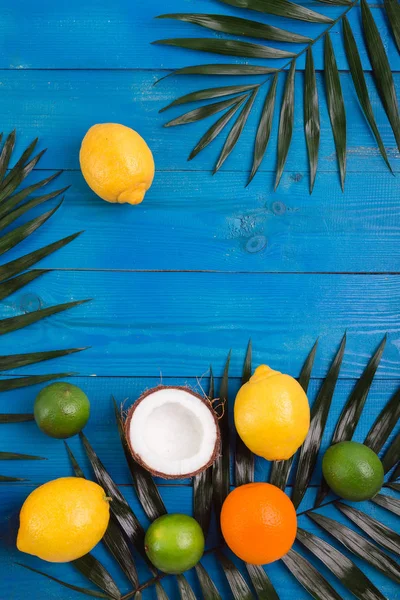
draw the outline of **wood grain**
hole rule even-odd
[[[41,577],[24,571],[14,563],[22,562],[73,584],[88,587],[87,581],[68,564],[51,564],[18,552],[15,547],[15,541],[18,524],[18,512],[27,495],[33,490],[32,486],[24,484],[9,486],[7,495],[3,502],[0,525],[2,530],[0,549],[0,557],[2,572],[2,592],[8,600],[19,600],[26,597],[40,597],[49,600],[75,600],[79,595]],[[288,573],[280,562],[268,565],[267,571],[274,585],[279,591],[280,600],[308,600],[309,596]],[[187,487],[166,486],[161,488],[161,494],[169,512],[177,512],[191,514],[192,502],[192,489]],[[379,588],[386,597],[394,600],[396,592],[392,582],[365,563],[356,560],[365,573]],[[225,599],[231,597],[223,573],[212,556],[208,556],[201,560]],[[93,552],[110,571],[124,592],[131,589],[100,543]],[[374,517],[380,519],[389,526],[396,528],[396,517],[371,503],[363,503],[360,507]],[[131,486],[120,489],[142,522],[147,524]],[[300,517],[299,524],[332,543],[331,539],[306,517]],[[163,584],[171,600],[176,600],[178,596],[174,578],[168,576]],[[136,557],[140,581],[144,583],[149,577],[149,573],[140,558]],[[187,577],[194,589],[197,599],[202,597],[193,571],[189,571]],[[328,507],[323,511],[326,515],[348,523],[334,508]],[[343,600],[351,600],[351,596],[334,581],[333,585],[338,589]],[[144,595],[144,600],[155,599],[154,591],[149,590]],[[209,540],[210,547],[215,546],[216,540],[211,536]],[[5,513],[9,517],[4,520]]]
[[[125,408],[129,407],[140,395],[144,390],[159,384],[161,378],[131,377],[74,377],[67,380],[82,388],[88,396],[91,403],[91,417],[85,429],[85,433],[117,484],[131,484],[131,478],[123,454],[115,422],[114,410],[111,396],[115,397],[118,403]],[[32,454],[33,448],[37,455],[47,457],[47,461],[35,461],[31,463],[10,461],[0,463],[0,474],[28,478],[31,484],[40,484],[57,477],[70,475],[71,470],[64,444],[45,435],[32,423],[1,425],[0,451],[4,450]],[[368,398],[366,407],[356,431],[355,439],[362,442],[365,438],[370,427],[383,406],[400,386],[400,379],[385,380],[377,378],[373,384]],[[0,413],[11,410],[16,413],[32,412],[34,400],[37,394],[44,385],[21,389],[18,393],[8,392],[0,395]],[[329,446],[334,427],[341,411],[356,381],[352,379],[341,379],[337,386],[321,449],[321,455]],[[208,388],[208,379],[206,374],[203,379],[162,377],[164,385],[188,385],[200,393],[202,388]],[[264,481],[268,478],[270,463],[261,458],[256,458],[255,476],[257,481]],[[81,466],[89,467],[81,444],[77,438],[71,438],[69,443]],[[231,379],[229,389],[229,412],[231,416],[236,394],[241,384],[239,379]],[[308,396],[312,405],[322,380],[311,379]],[[320,480],[320,462],[312,484],[317,484]],[[168,486],[172,483],[158,478],[158,483]],[[190,484],[190,480],[186,479],[171,484]],[[216,394],[218,394],[220,379],[216,379]],[[393,439],[399,428],[398,426],[389,440]]]
[[[216,177],[209,175],[225,140],[217,140],[190,164],[185,159],[212,120],[166,131],[161,125],[196,105],[173,109],[160,116],[157,111],[181,94],[221,84],[218,78],[172,77],[154,87],[154,83],[172,68],[209,62],[242,62],[238,59],[151,45],[152,40],[169,37],[215,36],[204,29],[152,17],[165,12],[214,12],[245,16],[315,37],[323,27],[238,10],[213,0],[175,0],[167,5],[159,0],[93,0],[64,2],[15,0],[2,7],[0,25],[0,114],[3,131],[18,130],[15,158],[38,135],[40,148],[50,148],[30,182],[46,177],[51,169],[68,169],[57,181],[58,188],[72,183],[59,214],[8,256],[7,261],[83,228],[87,233],[39,266],[58,269],[0,303],[0,319],[65,301],[93,297],[93,302],[0,339],[0,354],[90,345],[92,350],[16,371],[14,375],[63,371],[80,372],[69,380],[84,389],[91,400],[91,417],[85,432],[145,527],[148,523],[133,492],[114,421],[111,393],[122,403],[133,401],[143,390],[159,382],[196,385],[212,361],[216,374],[220,376],[230,346],[233,351],[231,374],[240,377],[248,337],[253,338],[254,364],[263,362],[296,376],[316,337],[321,337],[313,376],[324,376],[346,328],[348,333],[347,349],[322,446],[327,448],[338,415],[363,368],[386,332],[389,341],[355,436],[361,442],[377,414],[400,384],[400,330],[399,227],[399,181],[388,173],[360,111],[345,58],[340,25],[331,29],[348,113],[348,175],[345,194],[341,194],[321,72],[317,73],[322,129],[319,166],[314,195],[308,196],[308,169],[303,129],[303,73],[296,75],[295,129],[287,166],[278,193],[272,194],[276,156],[277,120],[275,116],[270,145],[259,174],[249,188],[244,189],[251,163],[251,152],[263,97],[248,122],[239,145]],[[44,436],[33,422],[1,426],[0,450],[42,455],[49,460],[0,464],[0,473],[30,478],[28,484],[1,484],[0,535],[0,600],[75,600],[79,595],[15,566],[18,560],[79,586],[89,585],[71,566],[46,563],[15,550],[19,509],[36,484],[71,473],[63,442]],[[157,169],[156,180],[144,203],[139,207],[111,206],[94,197],[79,173],[78,153],[81,140],[93,122],[122,122],[140,131],[154,152]],[[394,172],[400,172],[400,157],[370,74],[366,73],[373,108]],[[307,600],[309,596],[279,562],[266,568],[282,600]],[[159,486],[168,511],[192,514],[192,490],[187,480],[178,485]],[[38,386],[0,394],[0,412],[31,412]],[[371,5],[395,74],[396,90],[400,91],[400,60],[379,1]],[[363,562],[355,560],[389,600],[398,598],[394,584]],[[223,574],[211,556],[203,562],[225,600],[232,597]],[[363,42],[358,8],[349,14],[365,70],[371,70]],[[360,507],[396,530],[396,517],[373,503],[365,503]],[[100,544],[95,550],[125,593],[129,587]],[[313,9],[335,17],[343,9],[305,0]],[[69,442],[87,474],[91,474],[78,439]],[[270,467],[263,459],[256,459],[256,480],[265,481]],[[323,69],[323,47],[317,43],[314,52],[316,70]],[[176,583],[169,577],[164,586],[171,600],[178,598]],[[299,523],[325,539],[326,535],[303,516]],[[349,525],[344,516],[328,506],[323,513]],[[311,403],[321,382],[314,377],[309,385]],[[352,598],[341,586],[323,571],[345,600]],[[149,578],[149,572],[138,558],[140,582]],[[187,576],[198,598],[202,596],[192,571]],[[239,384],[239,378],[230,383],[231,405]],[[303,507],[311,507],[316,492],[312,487]],[[154,590],[148,590],[142,600],[156,599]],[[238,83],[235,78],[226,77],[222,84]],[[277,91],[280,99],[284,82],[282,77]],[[214,529],[207,544],[216,544]],[[240,78],[243,84],[261,78]],[[283,49],[300,48],[282,44]]]
[[[400,376],[399,353],[399,330],[400,275],[347,275],[163,273],[56,271],[48,274],[7,299],[0,306],[0,317],[11,317],[25,310],[86,298],[95,300],[0,339],[0,354],[70,347],[93,346],[90,350],[62,359],[62,372],[73,370],[85,375],[183,376],[201,376],[212,362],[217,376],[221,372],[229,349],[233,351],[231,375],[241,375],[243,356],[249,337],[253,340],[255,362],[268,362],[277,369],[297,376],[307,354],[319,335],[320,347],[315,365],[314,376],[323,376],[345,330],[348,334],[348,346],[341,373],[341,377],[358,377],[368,358],[387,332],[389,339],[379,373],[381,377],[395,378]],[[43,372],[43,365],[28,368],[28,372]],[[50,367],[56,371],[61,363],[55,360]]]
[[[176,0],[171,7],[161,0],[153,0],[149,3],[145,0],[118,0],[112,4],[107,0],[93,0],[82,3],[77,0],[59,4],[56,11],[52,0],[43,0],[27,9],[26,0],[15,0],[3,10],[0,26],[0,68],[15,69],[39,68],[54,69],[171,69],[193,64],[209,63],[242,62],[240,59],[155,46],[151,46],[151,42],[158,39],[178,37],[214,37],[215,33],[192,25],[166,20],[154,19],[157,15],[169,12],[215,13],[239,16],[258,20],[315,38],[326,26],[305,23],[248,11],[241,11],[213,0]],[[400,59],[384,15],[374,2],[372,10],[379,28],[383,33],[384,42],[394,70],[400,70]],[[348,14],[358,43],[363,50],[362,57],[364,67],[369,69],[370,65],[363,45],[359,15],[359,8],[355,8]],[[341,37],[341,24],[332,28],[339,69],[348,69]],[[343,12],[343,7],[335,7],[315,2],[307,4],[314,10],[335,18]],[[322,43],[315,46],[315,67],[320,70],[323,66]],[[250,61],[254,64],[284,65],[284,61],[267,61],[258,59]],[[303,46],[276,43],[276,47],[298,51]],[[296,67],[304,70],[303,57]],[[226,37],[221,33],[217,37]]]
[[[243,188],[242,173],[222,173],[214,178],[200,172],[159,172],[144,202],[140,206],[114,205],[104,202],[92,193],[79,172],[66,172],[48,187],[55,190],[71,184],[65,196],[65,202],[56,216],[33,236],[29,237],[13,256],[29,252],[82,229],[86,232],[71,244],[42,262],[39,267],[76,269],[183,270],[241,271],[252,272],[399,272],[400,258],[400,237],[399,214],[400,178],[379,178],[373,173],[365,173],[362,196],[358,179],[350,177],[343,195],[334,172],[318,174],[314,195],[308,195],[308,177],[295,172],[287,173],[278,194],[270,195],[266,189],[274,183],[274,173],[260,174],[249,188]],[[51,175],[51,171],[36,171],[28,181],[33,182]],[[45,209],[41,208],[26,215],[27,220]]]
[[[0,115],[3,131],[8,132],[16,126],[18,133],[15,157],[39,134],[41,148],[50,148],[40,162],[40,169],[77,169],[80,144],[88,128],[96,122],[120,122],[137,129],[146,140],[154,154],[157,171],[205,170],[211,172],[224,141],[224,136],[214,142],[189,165],[186,160],[193,147],[215,119],[208,119],[190,125],[166,129],[162,127],[165,122],[196,106],[176,107],[161,115],[157,112],[177,96],[187,92],[215,85],[215,81],[210,76],[200,82],[192,77],[178,81],[174,80],[152,87],[162,72],[86,71],[36,71],[15,70],[0,72],[2,99],[0,106]],[[358,105],[350,74],[342,73],[343,94],[351,110],[351,116],[348,120],[348,172],[380,173],[381,186],[392,186],[393,178],[381,157]],[[256,106],[249,118],[239,143],[221,170],[244,172],[241,187],[245,185],[251,165],[255,133],[264,96],[260,93]],[[302,103],[303,77],[301,73],[296,75],[296,105],[293,137],[286,168],[304,175],[308,170],[304,136]],[[337,172],[336,156],[321,78],[318,73],[317,82],[321,99],[321,139],[319,171]],[[395,148],[395,142],[370,75],[367,75],[373,109],[394,171],[400,171],[400,155]],[[275,171],[278,114],[275,115],[271,141],[260,171]],[[284,81],[282,77],[278,87],[277,98],[281,97]],[[278,195],[289,182],[286,177],[278,190]],[[395,74],[396,87],[400,91],[400,74]],[[273,186],[266,187],[266,191],[272,194]],[[359,196],[363,195],[363,188],[359,189]]]

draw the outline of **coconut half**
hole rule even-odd
[[[125,425],[125,433],[127,442],[134,459],[154,475],[167,479],[178,479],[193,476],[203,471],[213,463],[219,454],[220,446],[220,434],[218,420],[210,402],[186,387],[160,386],[145,392],[129,410]]]

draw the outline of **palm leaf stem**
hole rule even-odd
[[[319,41],[339,22],[344,18],[347,14],[360,0],[354,0],[348,5],[346,5],[346,9],[315,38],[310,42],[302,49],[290,60],[280,68],[275,71],[278,73],[287,69],[295,59],[296,60],[308,51],[307,50],[313,46]],[[260,87],[266,81],[268,80],[273,73],[267,76],[269,77],[263,82],[260,83]]]
[[[292,62],[297,60],[301,56],[306,53],[309,48],[310,48],[323,38],[332,28],[344,18],[347,14],[360,0],[354,0],[346,6],[346,9],[323,30],[318,36],[313,39],[308,43],[296,54],[281,67],[268,74],[266,78],[257,86],[260,87],[269,81],[271,76],[279,73],[287,69],[291,66]]]
[[[168,576],[168,574],[160,572],[154,577],[145,581],[138,587],[136,589],[129,592],[122,596],[120,600],[129,600],[137,594],[150,587],[154,585],[158,582],[164,578]],[[204,551],[204,556],[214,553],[220,547],[214,547]]]

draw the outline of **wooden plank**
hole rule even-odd
[[[223,173],[214,178],[203,172],[190,172],[190,186],[187,172],[159,172],[151,189],[140,206],[114,205],[104,202],[93,194],[79,172],[65,172],[48,189],[59,189],[71,183],[64,204],[50,222],[25,241],[18,254],[27,253],[82,229],[86,232],[62,251],[48,257],[40,266],[51,268],[158,270],[200,270],[266,272],[396,272],[400,264],[400,230],[397,225],[400,178],[376,177],[375,173],[365,173],[361,196],[359,179],[350,175],[345,193],[341,192],[336,173],[319,173],[313,196],[308,195],[308,175],[292,172],[284,175],[282,188],[272,197],[266,190],[274,184],[274,173],[260,174],[249,188],[243,188],[243,173]],[[51,172],[36,171],[28,183],[48,177]],[[26,221],[45,209],[41,208],[26,215]]]
[[[225,138],[218,139],[189,165],[186,160],[191,150],[215,118],[185,126],[165,129],[162,124],[195,106],[176,107],[161,115],[157,112],[177,96],[194,89],[215,85],[215,79],[209,77],[202,81],[190,79],[175,80],[153,87],[161,73],[109,71],[2,71],[0,79],[3,100],[0,107],[0,114],[3,130],[7,132],[16,127],[19,132],[15,156],[36,136],[40,136],[40,147],[49,149],[40,162],[40,169],[79,169],[79,146],[88,128],[98,122],[121,122],[136,129],[147,141],[155,156],[157,170],[212,170]],[[343,92],[352,111],[348,123],[348,171],[381,172],[382,185],[393,185],[393,180],[375,145],[373,138],[358,107],[349,73],[342,75]],[[261,93],[237,146],[222,169],[230,171],[244,171],[243,182],[245,186],[251,164],[255,133],[263,100]],[[302,73],[296,76],[296,93],[295,129],[287,164],[288,171],[308,172],[308,167],[304,136],[302,103]],[[324,98],[320,73],[318,83],[321,94],[321,142],[319,171],[337,172],[337,165],[330,123]],[[394,169],[400,171],[400,155],[395,148],[394,139],[376,91],[368,75],[372,102],[378,123]],[[271,141],[261,170],[275,171],[278,114],[275,115]],[[284,79],[281,78],[278,95],[282,94]],[[397,88],[400,89],[400,74],[395,76]],[[284,189],[284,180],[278,190]]]
[[[27,485],[10,485],[6,486],[2,485],[2,490],[6,487],[2,506],[1,521],[3,535],[0,547],[0,571],[2,578],[2,590],[5,598],[15,600],[27,597],[39,598],[36,591],[47,600],[75,600],[79,595],[35,574],[26,572],[14,563],[21,562],[73,584],[88,587],[87,581],[68,564],[57,564],[47,563],[17,551],[15,547],[15,540],[18,524],[18,513],[21,505],[33,488]],[[281,562],[268,565],[267,571],[279,594],[280,600],[308,600],[309,596],[286,570]],[[169,486],[161,488],[161,493],[169,511],[192,514],[191,506],[192,502],[191,489],[186,487],[175,488]],[[396,585],[362,561],[354,560],[387,598],[395,599],[396,595]],[[201,560],[225,599],[232,597],[221,569],[217,564],[213,556],[207,556]],[[130,590],[129,586],[102,546],[98,545],[93,552],[110,571],[124,593]],[[363,503],[361,508],[387,525],[396,528],[396,517],[370,503]],[[147,522],[130,487],[123,487],[122,492],[145,526]],[[300,517],[299,525],[336,545],[333,541],[312,522],[304,517]],[[175,578],[169,577],[164,580],[163,584],[171,599],[178,598]],[[149,572],[138,557],[137,562],[140,581],[144,583],[149,577]],[[351,600],[351,596],[334,579],[327,575],[344,600]],[[197,598],[201,597],[193,570],[185,574],[193,587]],[[333,507],[327,507],[323,513],[350,525]],[[143,596],[144,600],[149,600],[155,598],[153,591],[146,591]],[[210,548],[214,547],[216,543],[213,533],[210,537]],[[238,566],[246,576],[241,564],[237,561]],[[296,550],[302,552],[296,545]],[[320,568],[319,563],[313,563]]]
[[[25,0],[16,0],[4,9],[0,26],[0,37],[2,44],[0,59],[0,68],[23,69],[37,68],[150,69],[170,69],[203,62],[240,62],[241,59],[187,51],[150,45],[154,40],[178,37],[214,37],[214,33],[198,27],[168,20],[156,20],[155,16],[168,12],[218,13],[255,19],[315,38],[327,25],[310,24],[248,11],[241,11],[231,7],[207,0],[197,0],[176,2],[167,7],[162,0],[155,0],[150,3],[145,0],[136,0],[134,4],[128,0],[119,0],[111,5],[107,0],[100,0],[82,3],[76,0],[61,4],[56,12],[51,0],[43,0],[27,10]],[[394,69],[400,70],[400,60],[383,11],[374,3],[372,10]],[[363,65],[369,70],[370,65],[366,55],[360,25],[359,7],[349,12],[349,18],[362,53]],[[342,42],[341,24],[332,28],[339,69],[348,69]],[[307,4],[312,9],[336,19],[344,11],[344,7],[331,7],[315,2]],[[317,70],[323,68],[323,45],[318,43],[315,47],[315,61]],[[303,46],[274,43],[278,47],[298,52]],[[251,60],[255,64],[266,64],[282,66],[284,61]],[[298,68],[304,69],[304,60],[300,59]]]
[[[67,380],[82,388],[88,396],[91,403],[91,417],[85,429],[86,435],[113,478],[119,484],[131,484],[131,478],[125,462],[115,422],[114,410],[111,398],[113,395],[118,403],[126,409],[147,389],[160,384],[160,378],[129,377],[74,377]],[[0,451],[18,452],[42,456],[49,459],[45,461],[19,462],[11,461],[0,463],[0,474],[28,478],[31,484],[40,484],[50,479],[71,475],[71,467],[64,444],[45,435],[39,430],[34,422],[17,424],[1,425]],[[400,379],[376,379],[373,384],[363,414],[356,431],[355,438],[358,442],[364,440],[372,424],[384,405],[400,385]],[[43,385],[0,394],[0,412],[28,413],[32,411],[35,397]],[[334,428],[341,411],[356,381],[341,379],[337,385],[321,449],[322,454],[329,445]],[[164,385],[187,385],[201,393],[203,389],[208,390],[208,378],[206,374],[200,381],[193,378],[162,378]],[[75,437],[68,441],[79,463],[90,473],[90,468],[79,439]],[[261,458],[257,458],[255,473],[257,481],[267,481],[271,464]],[[229,412],[231,416],[235,397],[240,385],[240,379],[231,378],[229,389]],[[322,380],[312,379],[309,388],[309,400],[312,405]],[[320,479],[320,464],[313,480],[313,485],[319,484]],[[174,483],[190,484],[190,480],[186,479]],[[218,394],[220,380],[216,380],[216,394]],[[172,483],[158,478],[160,484]],[[302,509],[310,507],[307,503]]]
[[[37,280],[0,304],[0,317],[13,317],[22,311],[85,298],[94,298],[91,302],[55,316],[0,339],[0,354],[81,346],[93,346],[89,351],[62,359],[63,371],[71,369],[83,375],[102,375],[201,376],[212,362],[218,375],[222,370],[228,350],[233,348],[232,375],[240,376],[244,352],[249,338],[253,339],[256,362],[272,363],[276,369],[297,375],[315,339],[320,336],[320,347],[316,361],[315,376],[324,375],[346,329],[349,340],[341,377],[358,377],[368,358],[387,331],[389,339],[380,371],[380,377],[400,377],[399,354],[399,327],[400,276],[378,275],[349,275],[161,273],[54,271]],[[29,372],[43,372],[43,365],[29,368]]]

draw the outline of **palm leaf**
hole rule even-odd
[[[375,545],[367,540],[362,536],[348,527],[332,519],[316,513],[307,513],[310,518],[348,549],[349,551],[363,559],[388,577],[400,584],[400,567],[393,559]]]
[[[389,482],[385,484],[385,487],[388,487],[398,492],[400,492],[400,483],[390,482]]]
[[[0,320],[0,335],[3,335],[30,325],[50,316],[81,305],[90,301],[92,299],[86,299],[84,300],[74,301],[49,307],[44,309],[41,309],[27,313],[21,315]]]
[[[69,458],[71,462],[74,473],[75,476],[81,478],[85,479],[85,476],[75,457],[72,452],[67,442],[64,439],[64,444],[66,448]]]
[[[400,517],[400,500],[397,498],[379,493],[371,501]]]
[[[77,559],[72,561],[73,566],[83,575],[113,599],[120,600],[121,595],[115,582],[109,573],[101,563],[94,556],[89,553]]]
[[[7,197],[15,191],[26,177],[29,175],[45,152],[45,149],[37,155],[28,163],[21,167],[18,160],[18,162],[3,181],[0,187],[0,201],[4,201]]]
[[[322,539],[311,533],[302,529],[298,529],[297,536],[298,541],[310,551],[315,556],[324,563],[327,568],[335,575],[348,590],[360,600],[385,600],[384,596],[354,563],[342,553]]]
[[[278,487],[283,490],[285,490],[290,474],[291,468],[294,458],[294,456],[287,460],[275,461],[272,462],[270,477],[270,483]],[[303,366],[298,381],[307,395],[307,393],[318,344],[318,340],[317,340],[311,350]]]
[[[43,225],[59,208],[61,205],[61,201],[56,207],[28,222],[14,229],[0,238],[0,255],[12,249]]]
[[[364,441],[364,444],[371,448],[377,454],[380,452],[397,423],[400,417],[400,388],[399,388],[379,414],[367,435]]]
[[[312,58],[312,46],[321,39],[325,41],[325,58],[324,65],[327,101],[339,168],[341,185],[343,190],[346,172],[346,114],[339,73],[330,36],[331,26],[343,20],[344,45],[357,95],[364,115],[376,140],[380,152],[388,168],[392,170],[373,112],[358,47],[346,15],[358,3],[350,0],[318,0],[328,5],[342,7],[342,12],[333,20],[325,15],[288,0],[219,0],[224,4],[243,10],[249,10],[312,23],[326,24],[326,28],[314,37],[303,36],[299,31],[293,32],[273,26],[258,20],[229,15],[197,13],[182,13],[162,14],[159,18],[176,20],[196,25],[224,36],[237,36],[277,42],[306,44],[296,53],[288,52],[261,44],[229,38],[176,38],[159,40],[155,43],[211,53],[250,58],[294,58],[278,69],[245,64],[208,64],[184,67],[164,76],[179,75],[262,75],[274,72],[278,75],[303,54],[307,55],[304,82],[304,124],[310,170],[310,194],[313,190],[318,164],[320,129],[319,107],[315,71]],[[366,1],[361,1],[364,34],[375,80],[400,150],[400,121],[394,84],[383,42]],[[293,128],[290,96],[284,96],[281,108],[280,128],[278,134],[278,157],[275,190],[279,184],[290,143]],[[252,180],[260,165],[268,142],[274,102],[273,89],[264,108],[256,135],[252,170],[248,184]],[[400,49],[400,10],[397,0],[383,0],[395,41]],[[166,125],[169,126],[191,122],[209,115],[208,110],[219,110],[215,105],[211,109],[185,114]],[[213,140],[232,116],[233,109],[226,118],[222,118],[211,131]],[[267,84],[267,78],[260,83],[260,87]],[[219,108],[231,108],[233,104]],[[207,143],[210,131],[205,136]],[[200,96],[203,92],[194,92]],[[289,116],[285,113],[289,107]]]
[[[0,483],[20,482],[25,481],[27,480],[23,478],[10,477],[6,476],[5,476],[0,475]]]
[[[169,599],[161,584],[157,581],[156,580],[155,584],[157,599],[158,600],[169,600]]]
[[[279,184],[286,161],[292,137],[294,120],[294,114],[295,98],[294,94],[295,72],[295,67],[296,63],[293,59],[286,81],[280,115],[278,138],[277,163],[277,171],[275,183],[275,191]]]
[[[24,273],[10,280],[0,283],[0,301],[6,298],[44,274],[49,271],[44,269],[40,270],[39,269],[35,270],[32,270],[26,273]]]
[[[43,383],[50,381],[54,379],[63,379],[69,377],[73,375],[72,373],[57,373],[59,374],[40,375],[36,375],[23,377],[19,377],[10,379],[0,379],[0,392],[4,392],[22,388]]]
[[[41,260],[70,243],[82,233],[82,231],[66,237],[56,242],[54,242],[44,247],[34,251],[26,255],[0,266],[0,281],[3,281],[29,268]]]
[[[89,589],[76,586],[63,581],[52,576],[44,572],[42,572],[34,568],[20,563],[15,563],[19,566],[23,567],[23,568],[38,574],[47,578],[69,589],[88,596],[98,598],[109,599],[109,596],[100,592],[94,591]]]
[[[23,454],[18,453],[6,452],[0,452],[0,460],[47,460],[46,458],[42,457]]]
[[[311,47],[308,47],[306,55],[305,80],[304,87],[304,127],[309,160],[310,174],[310,192],[311,194],[314,186],[317,169],[318,157],[320,138],[320,117],[318,95],[313,57]]]
[[[356,42],[346,15],[343,19],[343,28],[346,57],[350,67],[350,71],[357,95],[365,117],[370,126],[382,156],[390,170],[392,170],[390,165],[384,145],[375,120],[361,61]]]
[[[400,535],[375,519],[367,514],[351,506],[349,506],[340,502],[335,502],[335,506],[348,518],[368,535],[377,543],[388,550],[397,554],[400,556]]]
[[[258,600],[279,600],[279,597],[268,576],[262,566],[254,565],[246,563],[246,567],[253,586],[256,592]]]
[[[360,418],[375,374],[377,369],[386,344],[386,336],[385,336],[374,354],[368,363],[362,375],[358,380],[343,409],[335,428],[331,441],[331,445],[344,441],[351,440]],[[319,506],[330,490],[323,477],[315,505]]]
[[[395,465],[399,460],[400,452],[400,431],[387,449],[382,459],[382,462],[384,467],[385,473],[388,473]]]
[[[325,48],[324,57],[325,73],[326,89],[328,109],[336,150],[339,167],[342,190],[344,190],[344,186],[346,171],[346,116],[343,97],[338,69],[330,36],[328,32],[325,37]]]
[[[400,151],[400,121],[396,93],[393,79],[389,63],[383,43],[370,9],[366,0],[361,0],[361,12],[363,29],[369,58],[371,62],[373,73],[381,99],[393,131],[399,151]]]
[[[253,163],[251,173],[248,181],[248,185],[251,182],[258,170],[264,157],[270,137],[272,126],[276,95],[276,90],[278,79],[278,74],[275,74],[272,82],[266,97],[259,124],[255,140]]]
[[[81,432],[79,435],[83,443],[87,455],[89,459],[96,477],[99,483],[103,488],[108,496],[112,498],[110,505],[111,512],[128,538],[142,555],[144,554],[144,530],[140,523],[116,485],[97,456],[90,444],[85,435]]]
[[[296,579],[310,594],[315,600],[342,600],[340,596],[328,582],[312,564],[304,557],[291,549],[281,560]]]
[[[3,146],[0,156],[0,182],[2,181],[7,170],[12,153],[14,148],[16,136],[16,130],[14,129],[9,135],[6,140]],[[1,133],[0,137],[0,141],[2,140],[3,134]]]
[[[384,0],[384,4],[386,12],[393,34],[398,49],[400,52],[400,8],[398,2],[395,0]]]
[[[260,12],[303,21],[318,23],[331,23],[332,19],[321,14],[308,9],[304,7],[285,0],[269,0],[267,4],[264,0],[219,0],[222,2],[229,5],[254,10]]]
[[[195,518],[201,526],[206,539],[208,532],[210,523],[212,506],[213,492],[213,468],[209,466],[209,468],[195,476],[193,479],[193,513]],[[212,369],[210,366],[210,376],[208,397],[211,403],[214,398],[214,378]]]
[[[196,597],[190,585],[184,575],[180,574],[181,575],[177,575],[177,581],[181,600],[196,600]]]
[[[221,597],[215,585],[205,569],[200,562],[195,567],[196,572],[204,600],[221,600]]]
[[[133,481],[136,493],[141,504],[146,514],[150,521],[154,520],[167,512],[157,487],[150,473],[146,470],[134,460],[129,450],[126,440],[120,411],[114,398],[112,398],[113,402],[118,430],[126,459]]]
[[[214,174],[219,170],[232,151],[238,141],[246,123],[255,100],[258,89],[258,85],[251,94],[228,135],[214,170]]]
[[[195,147],[191,152],[188,158],[188,161],[192,160],[198,154],[214,140],[225,127],[244,103],[249,96],[245,95],[240,97],[238,101],[221,117],[211,126],[201,138]]]
[[[323,383],[311,410],[311,421],[310,428],[305,441],[301,447],[294,486],[292,492],[292,500],[296,509],[300,504],[311,479],[315,466],[330,408],[341,365],[344,353],[346,341],[346,335],[344,335],[339,349],[332,363],[328,373]]]
[[[394,482],[396,480],[400,477],[400,460],[392,473],[389,479],[390,482]]]
[[[217,552],[217,557],[223,569],[232,593],[234,600],[254,600],[254,597],[249,587],[240,572],[231,560],[226,557],[222,552]]]
[[[279,59],[293,57],[294,53],[274,48],[264,45],[241,41],[210,38],[172,38],[170,39],[156,40],[153,44],[165,45],[222,55],[252,58]]]
[[[0,424],[18,423],[25,422],[33,421],[34,419],[34,415],[32,414],[0,414]]]
[[[213,465],[212,470],[213,496],[213,502],[217,519],[219,518],[223,503],[230,491],[230,468],[229,427],[228,404],[228,392],[229,368],[231,352],[229,352],[220,386],[219,399],[222,409],[222,414],[219,419],[219,423],[221,435],[221,451]]]
[[[13,210],[9,210],[0,220],[0,231],[5,229],[11,225],[11,224],[30,210],[56,197],[60,194],[64,192],[69,186],[67,187],[48,194],[36,197],[18,207]],[[64,200],[64,196],[61,200],[61,202]]]
[[[86,350],[89,347],[84,347],[80,348],[77,348],[61,350],[48,351],[4,356],[0,356],[0,371],[10,370],[53,359],[65,356]]]
[[[43,187],[52,181],[60,175],[62,171],[59,171],[42,180],[35,184],[33,184],[22,189],[15,194],[9,197],[4,201],[0,205],[0,218],[2,218],[6,215],[19,204],[34,192]],[[56,197],[67,190],[70,186],[66,187],[46,195],[50,199]]]
[[[165,79],[174,75],[206,75],[225,76],[223,75],[232,76],[264,75],[277,71],[273,68],[246,64],[206,64],[202,65],[198,65],[180,68],[162,77],[156,81],[154,85]]]
[[[132,555],[120,526],[114,521],[114,517],[111,516],[107,529],[102,540],[104,544],[115,559],[128,579],[133,585],[135,589],[139,586],[139,581],[135,564]],[[76,477],[85,478],[84,474],[67,443],[68,442],[64,442]]]
[[[213,99],[241,93],[252,90],[257,86],[253,84],[249,85],[241,85],[217,87],[198,91],[187,94],[178,98],[160,110],[159,112],[163,112],[172,107],[188,103],[209,99]]]
[[[174,14],[166,14],[156,17],[163,19],[174,19],[198,25],[211,30],[234,35],[245,36],[274,41],[293,43],[307,43],[313,40],[308,37],[290,32],[270,25],[247,19],[223,15],[211,14],[176,13]]]
[[[237,487],[254,481],[254,455],[244,443],[238,434],[236,432],[235,464],[235,481]],[[242,378],[242,385],[246,383],[250,379],[252,370],[252,344],[250,339],[248,345],[244,362]]]
[[[31,157],[37,143],[37,138],[29,145],[7,174],[15,142],[16,135],[14,130],[7,138],[0,155],[0,231],[6,230],[18,219],[30,210],[55,197],[67,189],[67,188],[29,199],[30,194],[53,180],[59,172],[27,188],[16,191],[25,179],[37,164],[45,151],[40,152],[32,158]],[[75,234],[11,262],[0,266],[0,301],[13,294],[46,273],[44,269],[38,270],[26,271],[29,267],[76,238],[80,234]],[[57,206],[26,223],[8,231],[0,237],[0,255],[14,248],[43,225],[60,207],[62,200]],[[52,315],[82,303],[74,302],[35,311],[14,317],[0,320],[0,335],[6,334],[34,323],[45,317]],[[30,353],[0,357],[0,371],[12,369],[76,352],[81,349],[70,349],[68,350]],[[13,390],[67,376],[63,374],[57,374],[0,379],[0,392]],[[32,415],[1,415],[0,423],[15,423],[34,419]],[[7,460],[37,460],[39,457],[1,451],[0,458]],[[1,481],[18,481],[19,479],[2,476]]]
[[[164,127],[170,127],[195,122],[206,118],[224,110],[234,105],[238,102],[238,96],[227,100],[209,104],[190,111],[164,124]]]

